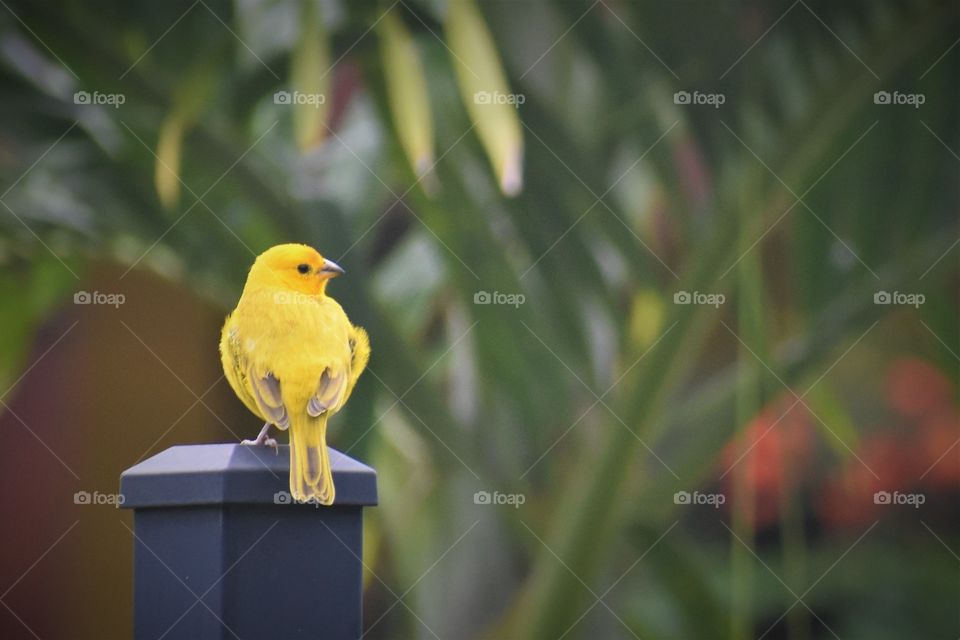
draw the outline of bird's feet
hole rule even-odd
[[[278,443],[276,439],[269,436],[270,423],[266,423],[256,439],[253,440],[245,439],[241,441],[241,445],[254,446],[266,446],[271,447],[278,451]]]
[[[279,445],[277,440],[274,438],[268,437],[261,439],[246,439],[242,440],[240,444],[250,446],[266,446],[271,447],[276,449]]]

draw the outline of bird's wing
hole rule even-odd
[[[228,318],[221,343],[222,361],[226,377],[242,402],[254,413],[267,421],[285,429],[289,424],[289,418],[281,397],[279,380],[270,372],[258,373],[249,357],[242,347],[239,332],[236,326],[231,326]]]
[[[285,405],[282,400],[280,382],[271,371],[261,375],[257,375],[251,366],[249,376],[250,386],[265,419],[283,429],[289,428],[289,416]]]
[[[351,358],[349,380],[347,392],[347,396],[349,396],[360,375],[365,368],[368,362],[370,354],[370,347],[368,334],[362,327],[352,326],[350,333],[349,342],[351,354]]]
[[[322,372],[315,392],[308,402],[307,411],[310,416],[316,417],[328,411],[336,412],[342,406],[346,399],[348,383],[348,372],[344,371],[335,373],[328,368]]]
[[[252,394],[247,373],[249,366],[248,359],[241,349],[240,342],[236,327],[232,326],[229,318],[224,328],[220,346],[222,363],[225,375],[231,387],[240,399],[251,412],[263,418],[255,399]]]
[[[351,326],[349,334],[350,361],[347,365],[345,370],[335,372],[329,368],[325,369],[321,375],[316,391],[309,401],[307,409],[309,415],[316,417],[328,411],[335,413],[346,403],[359,376],[366,366],[370,355],[369,339],[365,330],[359,327]]]

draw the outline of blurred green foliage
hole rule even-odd
[[[349,270],[331,291],[373,340],[373,359],[354,400],[335,426],[334,446],[373,463],[381,473],[382,505],[370,513],[369,566],[410,608],[398,606],[378,578],[369,581],[370,637],[755,637],[791,609],[770,637],[890,637],[955,637],[956,566],[917,521],[883,527],[808,596],[794,602],[861,534],[809,533],[810,506],[800,494],[786,497],[776,539],[764,545],[747,517],[699,522],[679,513],[671,495],[716,481],[718,454],[731,437],[785,389],[818,388],[809,398],[827,464],[844,465],[875,419],[881,367],[900,353],[920,353],[957,381],[957,222],[958,76],[958,5],[950,2],[486,2],[438,1],[296,3],[272,1],[157,3],[138,1],[99,6],[78,2],[12,2],[0,12],[0,118],[2,379],[11,384],[23,369],[32,331],[77,289],[88,265],[105,261],[162,275],[225,311],[234,304],[253,256],[275,243],[298,240],[315,246]],[[879,290],[924,292],[928,303],[918,308],[877,307],[872,297]],[[474,88],[488,85],[523,102],[489,111],[469,97]],[[475,505],[475,491],[523,493],[521,509]],[[924,94],[923,108],[875,103],[876,91]],[[680,291],[725,295],[721,306],[674,304]],[[675,92],[723,95],[723,105],[677,104]],[[480,292],[524,295],[523,305],[475,304]],[[324,96],[321,104],[290,104],[274,99],[282,91]],[[119,95],[123,104],[77,104],[75,93]],[[947,529],[956,550],[960,529],[954,519]],[[742,498],[750,484],[740,475],[734,491]]]

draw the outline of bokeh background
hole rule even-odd
[[[228,389],[216,354],[219,329],[256,254],[277,242],[308,242],[347,268],[329,290],[372,337],[373,358],[347,409],[333,421],[332,445],[377,468],[382,504],[367,512],[365,626],[368,638],[956,638],[960,632],[960,368],[958,206],[960,202],[960,4],[948,1],[598,1],[436,0],[285,2],[270,0],[88,3],[0,1],[0,433],[0,510],[0,635],[4,638],[124,638],[131,632],[131,515],[109,503],[123,469],[174,444],[231,441],[254,436],[260,426]]]

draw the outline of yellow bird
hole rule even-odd
[[[255,259],[236,309],[227,318],[221,333],[220,354],[226,378],[242,402],[266,423],[257,438],[244,444],[276,446],[276,441],[268,437],[271,424],[290,433],[290,493],[295,500],[302,502],[313,500],[325,505],[333,504],[335,493],[326,443],[327,420],[343,407],[368,361],[370,353],[369,339],[364,329],[352,325],[342,307],[325,293],[329,279],[344,273],[343,269],[309,246],[298,244],[282,244],[269,249]]]

